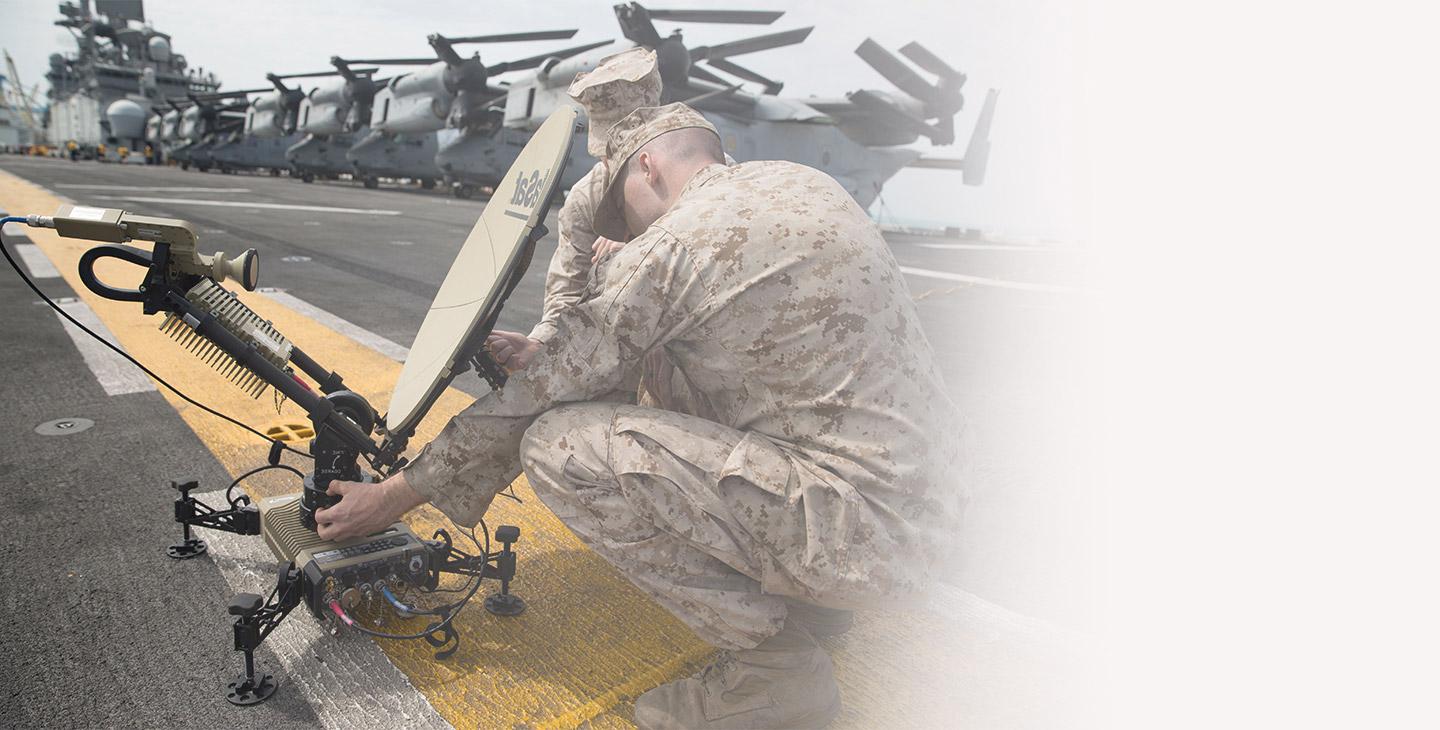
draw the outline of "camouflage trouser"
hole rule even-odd
[[[790,510],[782,493],[791,471],[787,460],[770,441],[694,416],[638,406],[609,403],[581,403],[558,407],[539,416],[526,432],[520,451],[524,468],[537,495],[582,540],[709,643],[730,649],[750,648],[781,629],[786,612],[784,600],[774,592],[778,545],[805,545],[805,535],[779,535],[802,523],[781,514]]]

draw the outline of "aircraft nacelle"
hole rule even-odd
[[[299,111],[299,130],[305,133],[323,135],[339,134],[344,132],[348,111],[348,104],[329,102],[316,103],[313,99],[309,98],[302,101]]]
[[[317,105],[330,104],[346,106],[351,102],[348,82],[342,78],[325,80],[319,83],[306,95],[307,99]]]
[[[840,121],[840,125],[847,135],[862,145],[872,147],[893,146],[910,144],[918,140],[920,135],[913,129],[896,123],[891,119],[882,115],[869,116],[861,114],[853,114]],[[872,89],[868,93],[884,99],[917,119],[922,119],[927,115],[923,103],[907,95]]]
[[[165,113],[161,118],[160,138],[169,140],[177,137],[181,120],[181,115],[179,111],[172,110]]]
[[[195,105],[184,110],[180,124],[179,135],[182,140],[197,141],[204,133],[202,111],[199,105]]]
[[[504,123],[506,127],[530,130],[537,129],[548,117],[550,113],[562,106],[577,106],[566,92],[566,87],[554,88],[543,88],[535,85],[517,88],[512,86],[508,92],[505,107]]]
[[[256,97],[247,111],[245,129],[249,133],[260,138],[273,138],[285,136],[289,127],[283,93],[277,90]]]
[[[152,141],[161,139],[161,133],[163,122],[161,115],[153,115],[147,121],[145,127],[145,138]]]
[[[563,105],[578,107],[568,95],[568,87],[579,73],[591,71],[605,58],[616,52],[612,47],[563,59],[549,59],[532,74],[510,86],[506,97],[504,123],[507,128],[533,130],[546,120],[551,112]]]
[[[372,128],[389,133],[413,133],[437,131],[444,128],[454,102],[454,95],[447,90],[444,77],[446,66],[442,61],[421,71],[397,77],[375,95],[372,107]]]
[[[591,71],[596,68],[602,59],[613,54],[614,50],[606,50],[600,53],[588,53],[561,60],[552,60],[538,68],[536,73],[523,84],[536,83],[546,88],[566,90],[579,73]]]

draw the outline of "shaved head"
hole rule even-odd
[[[719,137],[707,128],[687,127],[661,134],[638,149],[629,158],[617,183],[622,186],[621,208],[631,235],[638,235],[672,207],[681,190],[694,174],[710,164],[724,164],[724,152]]]
[[[656,157],[665,160],[702,162],[702,166],[714,163],[724,163],[724,154],[719,138],[711,131],[697,127],[690,127],[670,131],[655,138],[640,148],[630,159],[630,164],[634,164],[640,153],[647,152]]]

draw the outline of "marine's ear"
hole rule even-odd
[[[643,149],[635,154],[633,164],[635,168],[633,171],[642,174],[646,183],[651,187],[656,187],[659,176],[658,168],[650,151]]]

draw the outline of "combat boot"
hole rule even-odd
[[[854,621],[854,611],[825,607],[792,598],[785,598],[788,618],[799,623],[816,639],[844,634],[852,628]]]
[[[824,728],[839,714],[840,706],[839,692],[828,655],[800,623],[788,620],[784,629],[753,649],[723,653],[711,664],[694,677],[664,684],[643,694],[635,704],[635,723],[643,730],[770,728]]]

